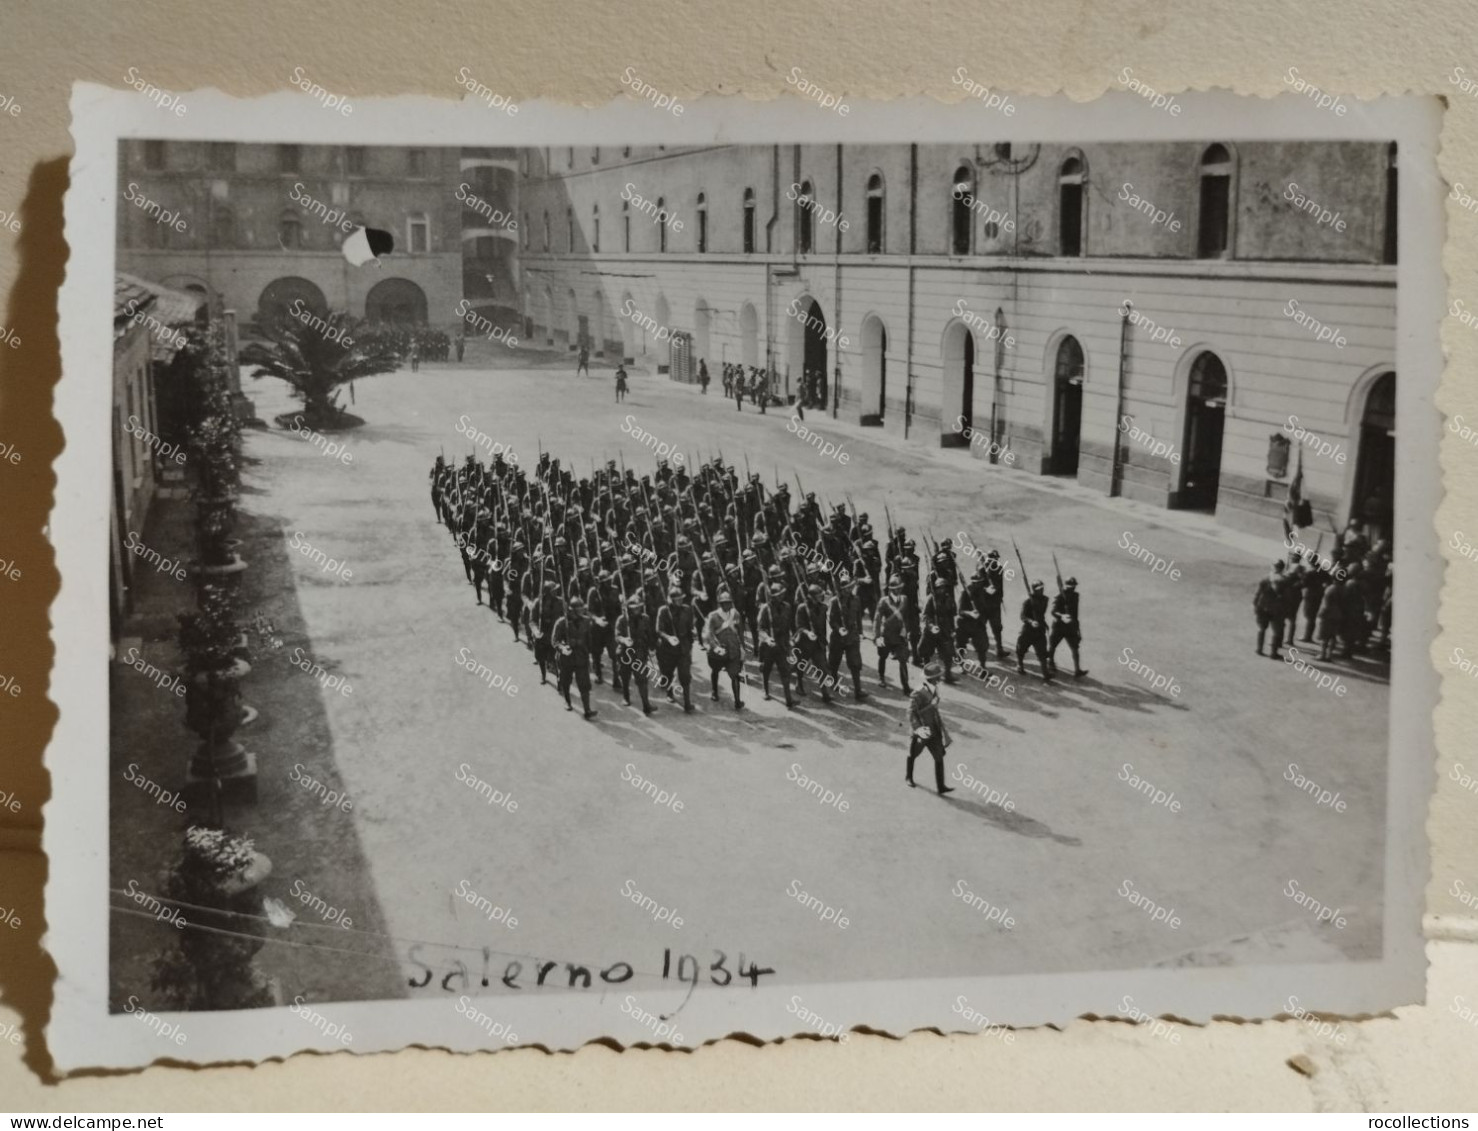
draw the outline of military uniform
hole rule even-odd
[[[906,782],[911,787],[916,785],[913,776],[914,763],[921,752],[927,748],[934,761],[937,792],[942,796],[954,790],[945,784],[944,763],[945,752],[952,741],[939,709],[940,698],[937,685],[945,669],[936,660],[925,667],[925,682],[912,693],[909,710],[910,744],[906,767]]]
[[[1274,563],[1273,572],[1259,581],[1254,596],[1253,605],[1258,628],[1256,653],[1262,656],[1266,631],[1271,627],[1273,632],[1271,659],[1280,659],[1279,650],[1282,646],[1285,620],[1284,563],[1279,561]]]
[[[899,671],[899,684],[905,695],[910,693],[908,670],[909,652],[906,627],[903,614],[904,606],[901,581],[895,579],[886,595],[879,601],[874,619],[874,631],[878,652],[878,675],[881,686],[887,687],[886,665],[890,656],[896,658]]]
[[[641,596],[633,595],[627,601],[627,610],[617,618],[614,628],[615,640],[618,646],[618,655],[614,669],[614,678],[617,688],[622,694],[626,705],[630,705],[630,686],[633,678],[637,686],[644,714],[650,715],[656,712],[651,705],[648,694],[650,653],[656,638],[651,618],[646,614]]]
[[[1021,613],[1021,625],[1016,646],[1016,656],[1019,674],[1025,672],[1024,657],[1029,649],[1035,652],[1041,668],[1044,682],[1053,682],[1047,652],[1047,640],[1046,619],[1048,608],[1048,599],[1043,591],[1043,583],[1037,582],[1032,584],[1030,593],[1023,603]]]
[[[1053,599],[1052,612],[1052,626],[1048,657],[1052,669],[1056,671],[1055,652],[1060,642],[1066,639],[1074,664],[1074,677],[1079,678],[1087,674],[1080,661],[1081,627],[1079,617],[1079,596],[1076,579],[1070,577],[1064,584],[1063,590]]]
[[[733,607],[732,598],[726,589],[718,594],[719,607],[709,614],[705,624],[705,644],[707,649],[711,674],[712,698],[716,703],[719,698],[718,686],[720,673],[727,670],[731,681],[736,710],[742,708],[741,685],[743,661],[743,628],[739,612]]]
[[[769,682],[772,669],[778,668],[787,708],[796,706],[791,694],[789,653],[791,645],[791,609],[778,585],[761,607],[758,618],[759,634],[759,651],[764,698],[770,701]]]
[[[564,697],[568,710],[574,710],[569,695],[572,681],[578,686],[586,719],[593,718],[598,713],[590,708],[590,634],[591,624],[581,599],[575,598],[570,601],[570,611],[557,620],[551,634],[552,645],[559,655],[559,692]]]
[[[670,591],[668,602],[659,610],[655,625],[658,668],[669,699],[674,700],[672,686],[675,673],[682,687],[684,712],[692,712],[690,696],[691,678],[691,650],[695,628],[694,610],[680,589]]]
[[[868,696],[861,688],[860,675],[862,668],[861,648],[862,626],[862,606],[855,590],[855,581],[850,580],[842,585],[840,592],[833,596],[828,606],[826,622],[828,637],[828,671],[834,685],[839,686],[838,676],[841,660],[845,657],[851,675],[855,700],[860,701]]]

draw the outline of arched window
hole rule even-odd
[[[697,241],[697,252],[706,253],[708,249],[708,217],[705,194],[700,192],[697,197],[696,207],[697,227],[696,237]]]
[[[1397,144],[1393,142],[1388,145],[1386,157],[1386,167],[1384,225],[1382,262],[1386,264],[1397,264],[1398,197]]]
[[[567,242],[567,253],[574,253],[575,249],[575,228],[572,207],[567,207],[566,212]]]
[[[591,164],[599,164],[600,158],[600,146],[592,147],[591,160]]]
[[[952,190],[951,225],[951,252],[957,255],[969,255],[971,244],[971,218],[974,199],[974,172],[968,165],[960,165],[954,174]]]
[[[813,190],[811,182],[808,180],[801,183],[799,196],[797,200],[797,249],[802,254],[809,254],[813,248],[813,231],[812,218]]]
[[[1226,146],[1215,144],[1206,149],[1201,158],[1200,175],[1198,240],[1198,258],[1228,258],[1231,252],[1230,228],[1231,216],[1231,178],[1233,163],[1231,155]]]
[[[622,154],[623,158],[629,158],[631,154],[631,146],[623,147]]]
[[[549,215],[546,210],[543,214],[543,250],[547,253],[550,249],[550,224]]]
[[[567,147],[567,168],[573,169],[574,165],[574,147]]]
[[[867,209],[866,214],[867,236],[866,251],[872,254],[883,253],[884,241],[884,187],[881,175],[875,173],[869,179],[867,186]]]
[[[1085,172],[1083,161],[1078,156],[1071,156],[1062,162],[1059,172],[1059,194],[1058,239],[1059,255],[1067,257],[1077,257],[1083,255],[1083,217],[1085,202],[1084,186]]]
[[[594,255],[599,253],[600,229],[600,216],[598,203],[592,206],[592,224],[591,251]]]
[[[668,217],[665,207],[665,198],[659,197],[657,201],[658,212],[659,244],[659,251],[665,253],[667,249],[667,223]]]
[[[629,200],[623,200],[622,207],[623,251],[627,253],[631,252],[631,229],[630,206]]]
[[[745,188],[743,198],[743,252],[749,254],[755,253],[756,237],[756,208],[755,195],[752,188]]]
[[[299,249],[303,247],[303,227],[301,219],[297,213],[289,211],[283,213],[279,220],[278,235],[280,244],[286,249]]]

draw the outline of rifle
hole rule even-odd
[[[1056,576],[1057,589],[1059,594],[1063,594],[1064,588],[1059,565],[1054,551],[1052,555],[1053,559]]]
[[[1031,587],[1021,554],[1013,536],[1012,544],[1022,571],[1022,576],[1024,584],[1027,588],[1029,596],[1031,592]]]

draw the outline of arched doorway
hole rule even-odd
[[[694,351],[698,359],[706,361],[710,360],[711,344],[711,311],[705,300],[700,297],[695,304],[694,319]]]
[[[864,320],[861,337],[862,359],[862,402],[863,410],[861,422],[864,426],[882,426],[886,410],[886,366],[887,332],[882,320],[875,315],[870,315]]]
[[[567,338],[567,345],[570,351],[589,344],[588,326],[588,317],[580,312],[579,301],[572,287],[567,293],[567,321],[565,331]]]
[[[546,284],[544,291],[544,309],[543,328],[545,336],[545,345],[551,347],[555,345],[555,312],[552,288]]]
[[[742,364],[746,366],[759,366],[758,319],[755,307],[747,301],[740,310],[739,324],[741,359]]]
[[[943,386],[941,404],[941,447],[965,446],[969,441],[963,430],[972,427],[973,417],[975,348],[972,332],[961,322],[955,321],[946,328],[942,350],[943,370]]]
[[[365,301],[365,316],[369,321],[399,324],[422,325],[427,321],[427,299],[423,290],[412,281],[401,278],[388,278],[378,283],[367,293]]]
[[[1084,368],[1084,355],[1080,344],[1075,337],[1068,335],[1059,344],[1054,362],[1052,439],[1049,455],[1049,474],[1076,477],[1079,460]]]
[[[1177,504],[1182,508],[1215,512],[1217,501],[1228,382],[1225,367],[1215,354],[1205,350],[1193,360],[1188,377],[1183,445],[1184,477]]]
[[[616,320],[618,324],[624,358],[634,359],[638,352],[637,347],[638,342],[635,323],[627,312],[638,313],[633,296],[629,291],[623,293]]]
[[[1372,542],[1378,539],[1390,540],[1393,532],[1395,473],[1395,445],[1396,375],[1393,371],[1382,374],[1371,383],[1366,393],[1360,424],[1353,496],[1351,500],[1350,515],[1361,520]]]
[[[298,309],[307,309],[319,316],[326,316],[329,311],[328,303],[322,291],[309,280],[299,277],[284,277],[275,280],[266,286],[259,297],[256,321],[263,326],[276,324],[292,317],[291,310],[295,301],[301,302]]]
[[[791,301],[785,309],[791,320],[788,354],[790,391],[798,400],[809,391],[813,402],[820,407],[829,407],[831,394],[829,382],[827,324],[819,303],[809,295]]]

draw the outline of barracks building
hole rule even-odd
[[[453,327],[461,305],[500,326],[517,322],[516,159],[512,149],[376,147],[127,140],[119,144],[119,268],[170,287],[206,294],[235,312],[248,334],[267,316],[294,307],[322,315],[333,309],[373,321]],[[352,268],[339,249],[343,239],[361,225],[390,232],[395,250],[376,267]]]
[[[822,371],[830,410],[839,420],[1036,474],[1073,478],[1094,490],[1215,515],[1224,525],[1275,535],[1290,487],[1299,482],[1321,528],[1357,516],[1382,535],[1389,530],[1394,491],[1396,147],[1370,142],[1248,142],[1209,138],[1200,142],[544,148],[518,151],[519,306],[526,342],[620,358],[690,382],[703,359],[716,382],[724,362],[771,368],[777,394],[794,398],[804,373]]]

